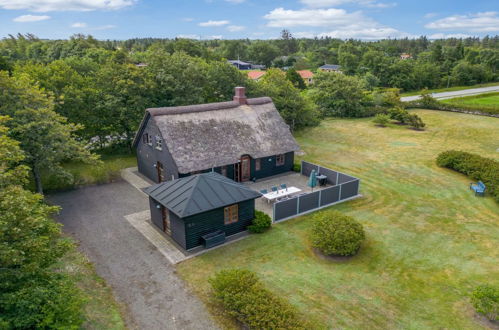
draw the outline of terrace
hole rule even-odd
[[[252,183],[248,183],[251,189],[259,192],[264,189],[270,192],[272,187],[278,187],[281,191],[280,184],[285,184],[287,188],[296,187],[299,191],[276,201],[270,201],[264,197],[260,198],[255,201],[255,208],[269,215],[274,222],[285,220],[329,206],[338,203],[355,198],[359,196],[359,179],[333,170],[303,161],[302,160],[301,173],[290,172],[266,178]],[[323,185],[318,184],[313,189],[308,186],[309,177],[312,170],[327,177]]]

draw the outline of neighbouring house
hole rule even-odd
[[[266,73],[265,71],[250,71],[246,74],[248,74],[248,78],[253,80],[255,81],[259,81]]]
[[[406,53],[402,53],[400,56],[400,59],[405,60],[410,59],[412,58],[411,54]]]
[[[138,171],[156,183],[168,181],[204,172],[216,172],[237,182],[252,181],[293,170],[294,152],[300,149],[286,124],[269,97],[245,98],[245,87],[236,87],[233,101],[185,106],[147,109],[133,143],[137,151]]]
[[[342,73],[340,65],[326,64],[320,67],[319,66],[319,70],[325,72],[335,72]]]
[[[250,63],[238,60],[229,60],[228,62],[236,67],[240,70],[251,70],[252,68],[252,64]]]
[[[210,244],[209,240],[216,240],[212,245],[223,243],[226,237],[245,231],[255,217],[255,199],[262,195],[241,184],[233,181],[215,172],[210,172],[186,177],[172,181],[163,182],[144,189],[149,198],[152,223],[168,235],[184,249],[189,250],[204,244]]]
[[[313,83],[313,79],[314,73],[309,70],[298,70],[297,72],[301,77],[307,85],[311,84]]]

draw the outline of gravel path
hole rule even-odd
[[[148,209],[148,202],[145,196],[124,181],[104,185],[93,186],[49,196],[49,202],[63,207],[58,219],[64,225],[63,230],[75,238],[80,244],[80,248],[94,264],[97,272],[112,287],[116,298],[127,306],[126,322],[130,329],[213,329],[217,328],[202,303],[187,290],[183,282],[175,274],[175,269],[158,250],[125,220],[124,216]]]

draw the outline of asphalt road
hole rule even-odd
[[[499,84],[498,86],[494,86],[478,88],[455,91],[437,93],[433,93],[432,96],[437,99],[446,99],[460,97],[475,95],[486,93],[495,92],[499,92]],[[406,102],[417,100],[422,96],[417,95],[411,96],[401,97],[401,101]]]
[[[93,186],[49,196],[49,202],[63,207],[58,219],[64,226],[63,230],[75,238],[80,243],[80,248],[94,264],[97,272],[110,285],[117,300],[127,306],[126,321],[130,329],[213,329],[217,328],[202,303],[188,291],[182,280],[175,275],[175,269],[155,247],[127,222],[123,216],[149,209],[147,198],[125,181],[103,185]]]

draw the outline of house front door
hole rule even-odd
[[[245,182],[250,180],[251,176],[251,161],[249,156],[244,156],[241,158],[240,167],[241,174],[240,176],[241,182]]]
[[[162,213],[163,227],[163,231],[169,235],[171,235],[171,231],[170,222],[169,213],[168,209],[162,206]]]
[[[164,181],[165,181],[165,173],[164,168],[162,163],[158,161],[156,165],[157,172],[158,178],[158,182],[160,183]]]

